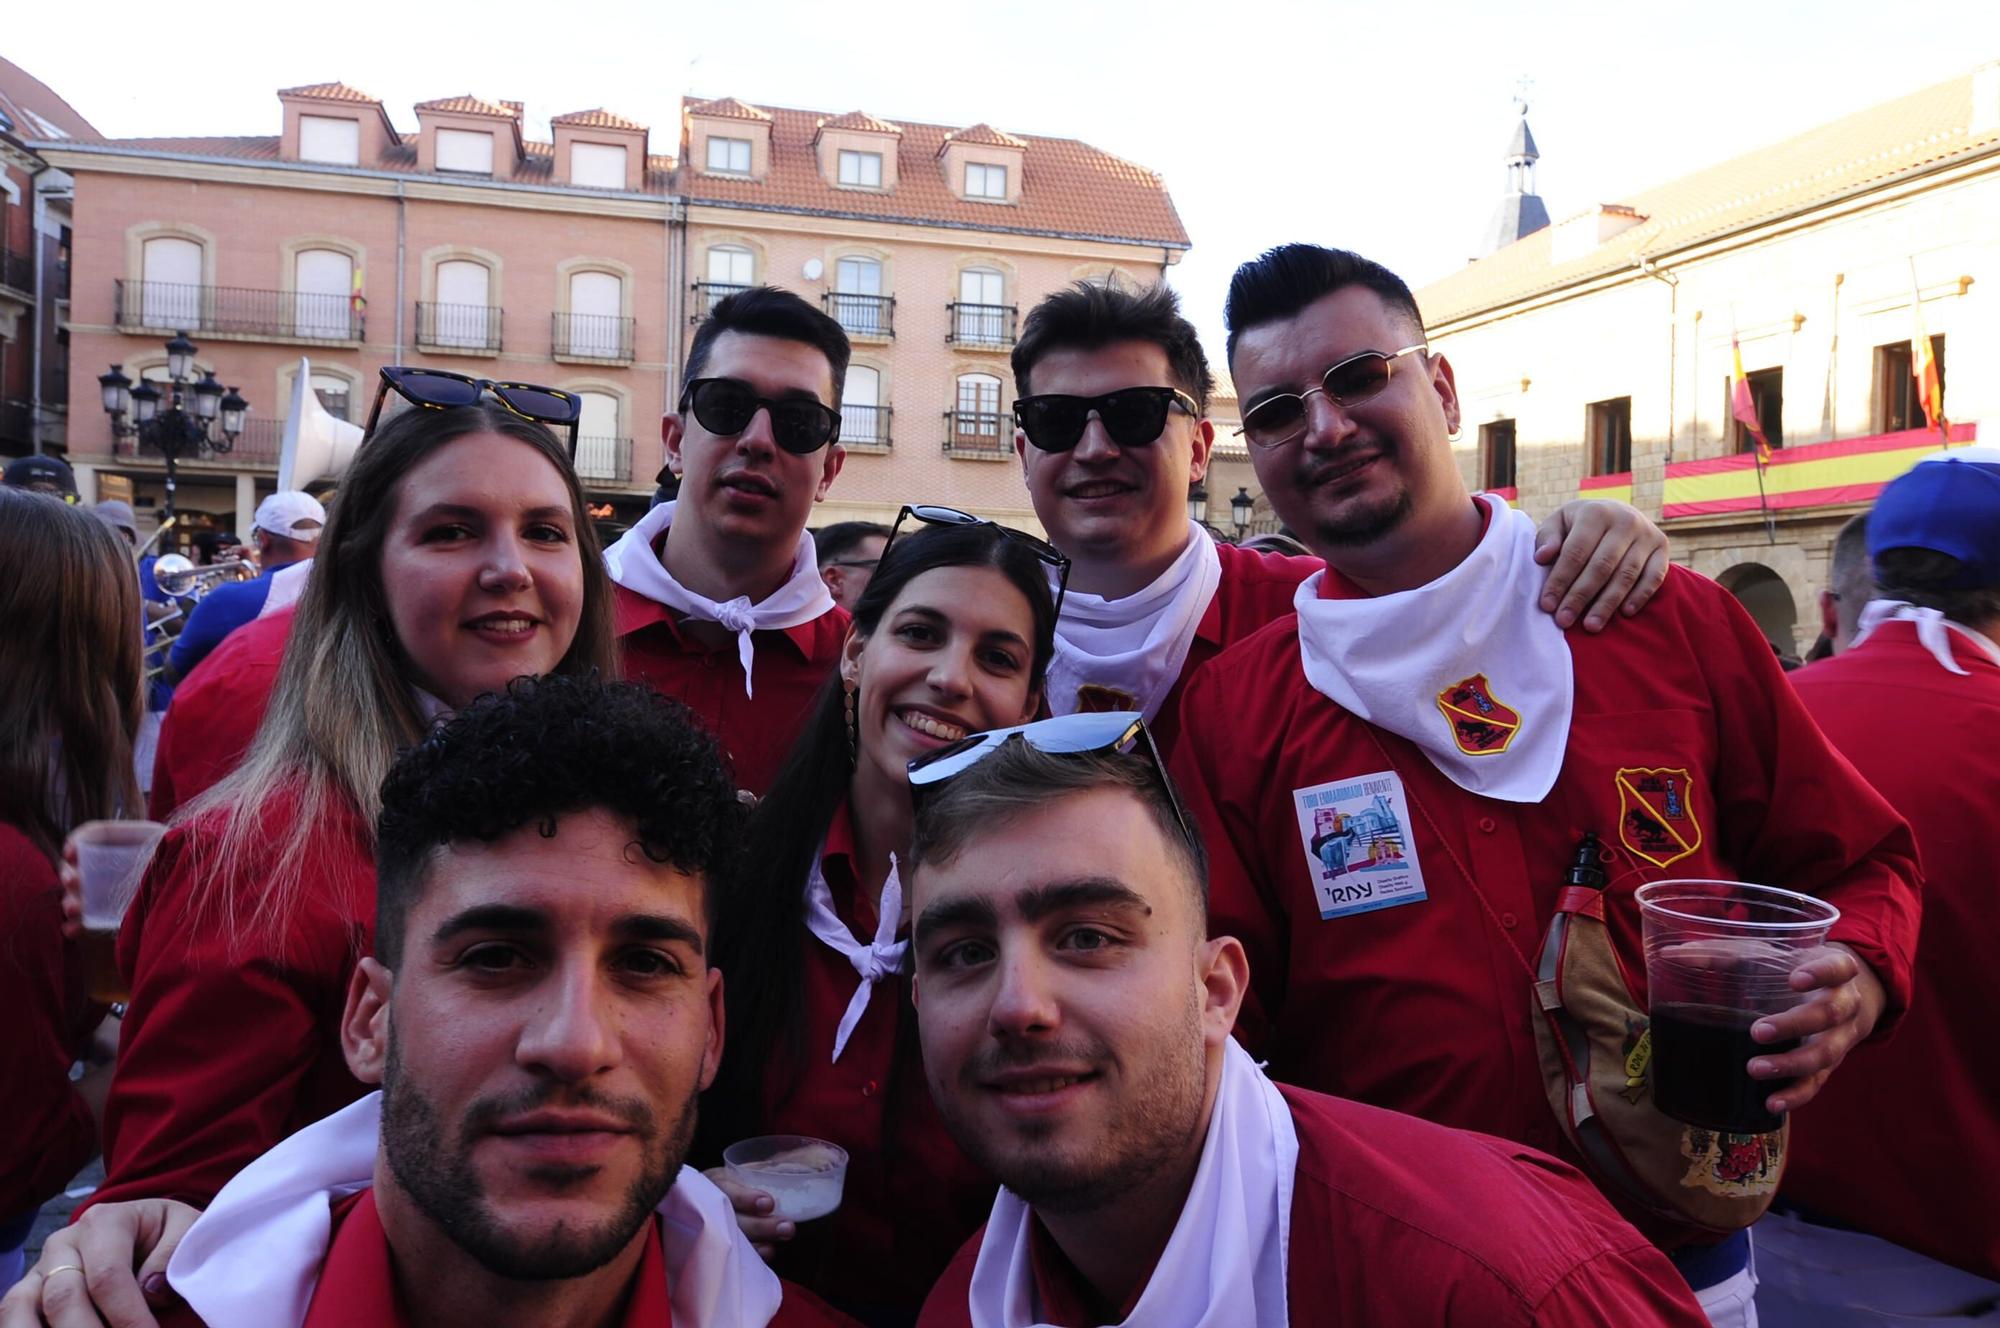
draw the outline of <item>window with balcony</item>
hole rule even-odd
[[[630,440],[622,426],[620,404],[616,396],[603,391],[583,390],[578,392],[581,408],[575,470],[579,478],[587,483],[622,484],[629,482],[631,473]]]
[[[879,189],[882,185],[883,154],[841,149],[838,154],[838,181],[841,185]]]
[[[491,132],[440,128],[436,130],[436,169],[443,172],[492,175],[494,160],[494,137]]]
[[[981,373],[961,374],[956,381],[956,409],[948,413],[946,451],[991,456],[1006,455],[1010,436],[1004,428],[1000,411],[1001,381],[997,376]]]
[[[418,333],[420,344],[446,349],[469,350],[499,350],[500,311],[491,304],[492,271],[483,263],[470,260],[454,259],[438,263],[434,275],[435,301],[420,308]]]
[[[1480,487],[1485,490],[1502,490],[1516,487],[1516,420],[1504,419],[1481,425],[1479,431],[1479,453]]]
[[[299,156],[302,161],[351,166],[359,165],[359,121],[352,118],[302,115],[299,122]]]
[[[329,415],[338,420],[350,420],[352,408],[351,386],[347,380],[336,376],[315,372],[310,376],[309,385],[322,407]]]
[[[968,197],[978,199],[1005,200],[1007,196],[1007,168],[1003,165],[967,163],[965,178],[965,192]]]
[[[890,440],[888,425],[889,410],[881,401],[881,377],[878,369],[851,364],[846,373],[842,392],[840,441],[845,445],[863,447],[888,447]]]
[[[890,302],[883,294],[883,266],[878,260],[865,257],[844,257],[836,261],[830,312],[850,335],[878,337],[890,335]]]
[[[332,340],[358,339],[353,290],[354,262],[349,254],[329,249],[305,249],[298,252],[295,261],[292,328],[298,337]]]
[[[984,268],[968,268],[960,273],[958,302],[951,307],[951,341],[976,346],[1001,347],[1013,344],[1015,308],[1005,302],[1005,276],[1000,271]]]
[[[628,361],[632,356],[631,321],[623,315],[623,283],[619,274],[591,270],[572,273],[568,280],[568,312],[558,314],[556,354],[579,358]]]
[[[1631,469],[1631,398],[1623,397],[1592,403],[1586,409],[1586,440],[1588,451],[1588,475],[1595,476],[1628,473]]]
[[[145,240],[142,250],[142,288],[140,301],[145,328],[192,330],[202,327],[203,254],[202,245],[182,237],[160,236]]]
[[[752,146],[750,140],[722,137],[711,135],[706,139],[706,170],[712,173],[747,175],[751,174]]]
[[[1745,374],[1760,427],[1770,447],[1776,449],[1783,446],[1782,418],[1783,412],[1783,367],[1776,367]],[[1755,450],[1755,439],[1748,427],[1734,416],[1735,386],[1733,379],[1726,379],[1723,418],[1729,421],[1733,451],[1739,454]]]
[[[755,255],[748,248],[734,245],[714,245],[706,251],[706,279],[696,284],[696,304],[693,321],[699,321],[707,316],[719,301],[754,284]]]
[[[1876,347],[1875,351],[1876,405],[1876,431],[1883,433],[1928,428],[1929,423],[1924,413],[1913,376],[1913,342],[1905,341]],[[1943,387],[1945,370],[1944,336],[1940,334],[1929,337],[1938,374],[1940,391]]]
[[[570,145],[570,183],[581,187],[624,190],[627,186],[628,148],[623,145],[577,142]]]

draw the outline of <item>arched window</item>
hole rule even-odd
[[[878,260],[866,257],[842,257],[835,264],[833,314],[846,331],[857,335],[878,336],[887,333],[886,303],[883,299],[883,267]]]
[[[196,330],[201,326],[203,271],[203,249],[198,243],[181,237],[160,236],[146,240],[142,249],[142,306],[146,327]]]
[[[621,426],[619,399],[603,391],[583,390],[577,393],[582,405],[576,461],[576,472],[582,480],[622,483],[630,477],[629,440],[624,437]]]
[[[851,364],[847,370],[843,386],[841,412],[842,417],[841,442],[865,445],[880,445],[888,442],[887,413],[880,401],[880,372],[874,368]]]
[[[352,256],[339,251],[315,248],[300,250],[295,259],[293,325],[297,336],[338,340],[355,339],[359,335],[352,309],[354,265]]]
[[[956,312],[958,341],[979,344],[1000,344],[1008,340],[1005,301],[1005,280],[1003,272],[987,268],[967,268],[960,273],[958,302]]]
[[[438,263],[435,273],[436,300],[433,309],[432,341],[439,346],[473,348],[493,348],[498,336],[492,336],[490,301],[491,271],[485,264],[470,260],[454,259]]]
[[[1001,383],[997,376],[981,373],[961,374],[957,380],[957,415],[954,433],[955,440],[982,443],[997,442],[1000,432],[1000,405]]]
[[[315,372],[310,375],[309,385],[322,407],[336,420],[351,420],[352,405],[350,384],[346,379],[323,373]]]
[[[622,280],[617,274],[596,270],[574,272],[569,278],[568,353],[582,357],[613,359],[629,358],[631,353],[627,343],[626,324],[622,314]]]

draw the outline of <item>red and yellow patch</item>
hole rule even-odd
[[[1474,674],[1443,689],[1436,698],[1437,705],[1449,726],[1459,750],[1470,756],[1492,755],[1505,751],[1521,727],[1521,715],[1493,696],[1486,675]]]
[[[1694,853],[1702,844],[1702,830],[1691,801],[1693,780],[1687,768],[1621,768],[1615,777],[1620,799],[1619,839],[1637,857],[1663,868]]]
[[[1142,709],[1136,697],[1131,693],[1124,690],[1096,683],[1083,683],[1078,686],[1076,694],[1076,710],[1081,713],[1092,713],[1134,711]]]

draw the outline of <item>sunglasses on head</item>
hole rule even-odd
[[[773,438],[778,447],[792,454],[807,455],[839,438],[840,414],[813,398],[771,398],[760,395],[749,383],[729,378],[703,378],[689,381],[684,391],[680,408],[683,413],[691,413],[704,430],[720,437],[733,437],[748,428],[759,408],[768,411]]]
[[[1265,399],[1244,415],[1242,425],[1234,433],[1256,446],[1270,448],[1290,442],[1305,433],[1308,422],[1307,397],[1321,392],[1343,408],[1358,404],[1378,395],[1391,381],[1394,360],[1429,349],[1421,343],[1389,352],[1365,351],[1338,362],[1324,372],[1320,385],[1301,394],[1286,393]]]
[[[383,366],[377,392],[363,437],[372,437],[387,394],[392,391],[420,407],[437,411],[474,405],[488,392],[513,414],[542,424],[567,428],[569,457],[574,461],[581,419],[581,398],[575,394],[535,384],[492,381],[447,371],[411,366]]]
[[[1158,440],[1170,410],[1177,408],[1191,417],[1199,418],[1199,408],[1187,393],[1168,386],[1139,386],[1088,397],[1054,394],[1041,394],[1018,398],[1013,406],[1017,424],[1033,445],[1042,451],[1059,452],[1073,450],[1080,441],[1091,413],[1096,413],[1110,439],[1121,447],[1143,446]]]
[[[1057,579],[1054,600],[1056,616],[1060,616],[1071,561],[1051,544],[1032,535],[948,506],[923,504],[907,505],[902,506],[877,559],[877,565],[886,560],[904,521],[912,517],[929,524],[955,526],[990,526],[1003,536],[1024,546],[1043,562],[1055,570]]]
[[[1018,740],[1046,754],[1062,756],[1115,751],[1143,752],[1166,793],[1184,835],[1192,844],[1193,835],[1143,717],[1139,712],[1074,713],[1021,725],[970,734],[956,742],[913,759],[908,765],[908,780],[914,797],[960,774],[1000,749],[1008,742]]]

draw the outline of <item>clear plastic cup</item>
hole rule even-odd
[[[1759,884],[1716,880],[1668,880],[1641,886],[1638,891],[1649,994],[1654,1101],[1661,1112],[1687,1123],[1727,1133],[1762,1133],[1780,1128],[1784,1118],[1764,1108],[1775,1083],[1751,1079],[1747,1066],[1752,1057],[1790,1052],[1799,1041],[1760,1044],[1750,1036],[1757,1019],[1785,1012],[1812,997],[1791,987],[1790,974],[1823,944],[1840,911],[1814,896]]]
[[[806,1136],[781,1135],[750,1138],[726,1147],[723,1156],[729,1176],[741,1185],[769,1193],[774,1200],[773,1217],[803,1223],[830,1214],[840,1207],[849,1158],[846,1151],[833,1143]]]
[[[167,828],[162,823],[140,820],[100,820],[83,823],[71,833],[77,848],[83,923],[87,932],[117,931],[154,850]]]

